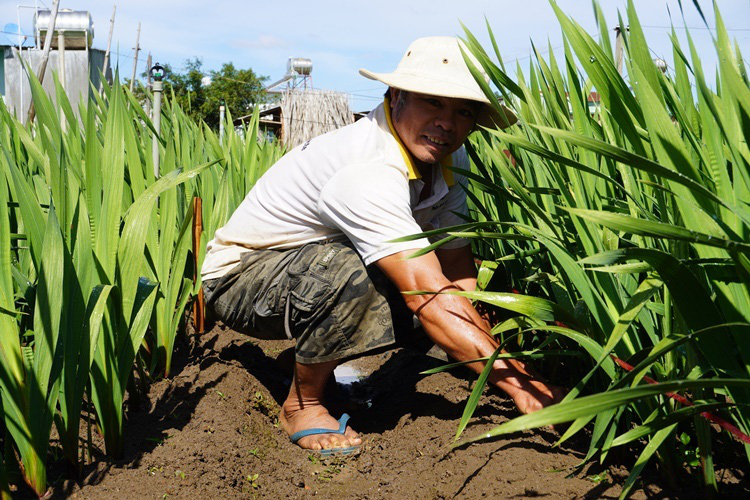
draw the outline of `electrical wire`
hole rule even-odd
[[[4,31],[0,30],[0,33],[8,34],[16,36],[19,36],[27,38],[36,38],[36,35],[27,35],[23,33],[13,32]]]
[[[114,54],[127,59],[132,59],[135,57],[132,55],[129,53],[133,51],[131,50],[128,54],[124,54],[114,51],[110,50],[110,54]],[[149,60],[138,57],[137,60],[144,63],[148,61]]]
[[[521,56],[513,59],[503,60],[503,63],[507,65],[508,64],[528,59],[537,55],[543,55],[548,53],[551,51],[555,51],[559,49],[564,47],[564,45],[559,45],[549,49],[539,51],[534,54],[530,54],[526,56]],[[354,94],[358,91],[343,91],[343,92],[360,99],[382,100],[382,95],[378,96],[371,96],[360,94]],[[593,38],[598,38],[601,34],[596,34]],[[371,89],[374,90],[380,90],[378,89]]]
[[[380,88],[370,88],[366,89],[359,89],[346,91],[344,91],[348,93],[365,92],[370,91],[374,91],[383,90]]]
[[[641,25],[642,28],[659,29],[669,29],[694,30],[699,30],[716,31],[716,28],[704,27],[692,27],[668,26],[646,25]],[[750,31],[750,28],[724,28],[728,31]]]
[[[564,43],[563,45],[559,45],[551,48],[552,49],[546,49],[542,51],[539,51],[533,54],[530,54],[526,56],[521,56],[514,59],[503,60],[503,64],[505,65],[516,62],[531,58],[537,55],[544,55],[548,53],[556,51],[564,47]],[[592,38],[597,39],[601,37],[601,33],[597,33],[593,35],[592,34]]]
[[[339,125],[339,122],[335,121],[328,121],[324,122],[312,120],[295,118],[283,118],[282,122],[290,121],[288,122],[298,122],[314,124],[325,125]],[[236,118],[235,121],[240,120],[245,117]],[[246,120],[242,120],[243,122]]]
[[[343,93],[345,93],[353,97],[354,97],[362,99],[381,100],[383,99],[382,92],[380,96],[372,96],[360,94],[356,94],[349,92],[343,91]]]

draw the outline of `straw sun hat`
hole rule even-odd
[[[484,105],[477,119],[477,125],[493,128],[504,128],[515,123],[518,119],[511,110],[503,106],[505,119],[493,108],[467,67],[461,52],[462,47],[470,60],[483,76],[486,82],[490,80],[476,59],[459,39],[451,37],[428,37],[415,40],[408,48],[394,72],[390,73],[376,73],[363,69],[359,70],[360,74],[370,79],[380,81],[388,86],[412,92],[445,97],[466,99],[480,102]]]

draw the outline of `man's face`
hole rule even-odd
[[[404,95],[401,90],[391,88],[391,109],[394,127],[404,145],[416,160],[418,167],[435,164],[457,150],[463,143],[473,128],[482,104],[475,101],[422,94],[411,92]]]

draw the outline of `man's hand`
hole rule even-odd
[[[566,391],[559,387],[548,384],[541,380],[530,378],[521,381],[521,387],[511,390],[509,393],[520,412],[526,414],[539,410],[547,406],[558,403],[564,398]]]

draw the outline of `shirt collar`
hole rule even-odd
[[[408,170],[408,176],[409,180],[421,179],[421,175],[414,164],[412,157],[404,145],[397,133],[393,125],[389,98],[385,97],[383,105],[387,122],[390,132],[398,144],[400,151]],[[453,166],[453,154],[449,155],[440,162],[442,175],[448,187],[454,186],[453,171],[448,168]]]

